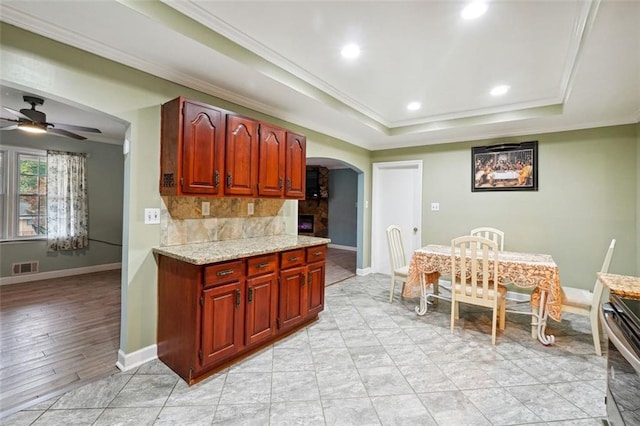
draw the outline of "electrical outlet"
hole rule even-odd
[[[439,211],[439,203],[435,202],[431,203],[431,211]]]
[[[201,209],[202,215],[205,216],[209,216],[210,214],[210,202],[202,202]]]
[[[253,215],[254,213],[254,203],[248,203],[248,215]]]
[[[144,213],[144,223],[147,224],[159,224],[160,222],[160,209],[158,208],[145,208]]]

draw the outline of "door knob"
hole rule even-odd
[[[417,227],[414,227],[413,230],[414,233],[417,233],[418,229]]]

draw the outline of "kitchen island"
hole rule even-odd
[[[326,249],[329,239],[304,236],[279,235],[264,237],[163,247],[154,249],[158,265],[158,328],[157,333],[158,357],[188,383],[192,384],[317,320],[319,314],[324,308],[324,300]]]

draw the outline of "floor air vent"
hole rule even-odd
[[[39,268],[39,261],[28,261],[30,262],[14,263],[12,265],[12,275],[19,275],[26,274],[37,273]]]

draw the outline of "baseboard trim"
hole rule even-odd
[[[355,251],[353,252],[357,251],[357,247],[340,245],[334,244],[328,244],[328,247],[342,250]]]
[[[371,272],[371,268],[369,267],[370,268],[365,268],[359,269],[361,268],[356,269],[356,274],[359,276],[365,276],[370,274]]]
[[[138,367],[147,362],[157,359],[157,344],[154,344],[128,354],[124,353],[121,349],[118,352],[118,360],[116,364],[117,368],[124,372]]]
[[[21,283],[41,280],[50,279],[83,274],[117,269],[121,269],[121,262],[108,264],[98,265],[76,268],[52,271],[16,276],[4,277],[0,277],[0,285],[5,285]]]

